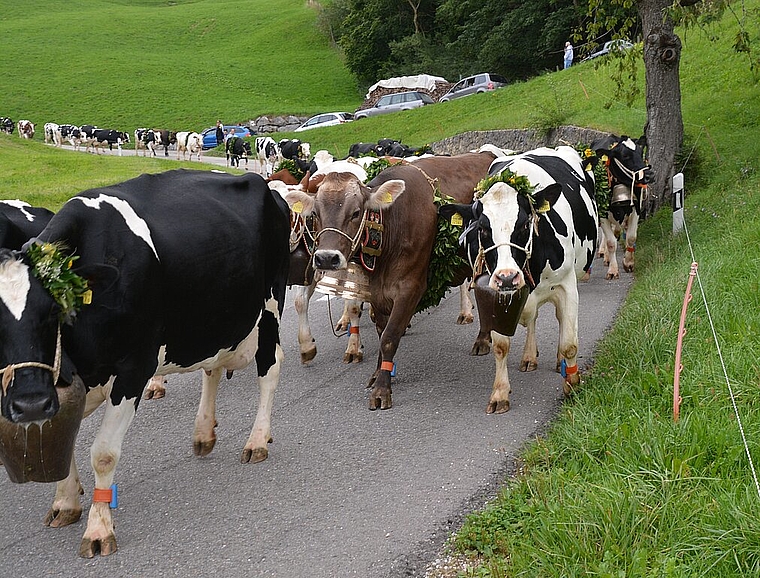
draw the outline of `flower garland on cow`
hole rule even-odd
[[[608,172],[606,166],[607,161],[606,156],[601,158],[597,157],[596,152],[591,149],[589,145],[582,143],[577,143],[574,147],[579,154],[583,163],[585,172],[593,172],[595,183],[595,197],[597,205],[598,214],[601,216],[606,216],[610,205],[612,194]]]

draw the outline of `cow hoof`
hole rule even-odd
[[[316,345],[310,349],[305,351],[301,351],[301,364],[305,364],[311,361],[315,358],[317,351]]]
[[[75,523],[81,518],[82,510],[81,507],[77,509],[72,509],[58,510],[51,508],[46,515],[43,521],[44,525],[47,526],[56,528],[61,527]]]
[[[607,279],[605,280],[612,280],[619,279],[619,274],[614,274],[608,273],[605,278]]]
[[[509,400],[500,400],[496,401],[489,401],[489,404],[486,410],[486,414],[499,414],[506,413],[510,408],[510,404]]]
[[[390,392],[378,392],[374,389],[370,396],[369,403],[369,408],[372,412],[378,409],[385,410],[392,408],[392,398]]]
[[[203,457],[211,453],[215,445],[216,439],[215,437],[209,440],[194,440],[193,448],[195,456]]]
[[[519,371],[524,372],[528,372],[537,370],[538,366],[537,361],[522,360],[519,367]]]
[[[112,554],[117,551],[117,545],[115,536],[112,532],[105,539],[95,540],[88,538],[83,538],[80,546],[79,553],[80,557],[87,558],[92,558],[96,555],[107,556]]]
[[[460,314],[457,319],[456,323],[459,325],[463,325],[470,324],[474,322],[474,317],[472,314],[468,314],[464,315]]]
[[[347,352],[344,354],[343,363],[358,363],[363,361],[363,353],[361,350],[360,352],[352,353]]]
[[[563,380],[563,392],[566,397],[570,397],[579,390],[580,386],[580,378],[577,373]]]
[[[624,265],[623,267],[625,272],[630,273],[632,273],[634,270],[634,266],[632,265],[628,266]]]
[[[245,448],[242,453],[241,458],[241,463],[256,463],[264,461],[268,458],[268,449],[265,447],[260,447],[252,449]]]
[[[486,340],[482,340],[478,339],[474,344],[471,351],[470,356],[481,356],[489,354],[491,350],[490,341]]]

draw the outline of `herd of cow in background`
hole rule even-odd
[[[467,288],[474,287],[480,327],[472,355],[495,354],[496,370],[486,413],[508,412],[510,388],[506,359],[514,329],[505,329],[497,309],[522,299],[514,319],[528,328],[519,371],[537,369],[536,317],[545,302],[554,304],[560,332],[555,362],[568,395],[578,383],[578,281],[588,275],[599,250],[608,264],[607,279],[619,278],[615,253],[621,228],[627,227],[624,270],[631,271],[641,197],[652,176],[640,142],[612,135],[590,146],[586,156],[567,145],[515,153],[489,145],[455,156],[433,155],[428,148],[415,149],[391,139],[353,145],[343,160],[323,151],[311,154],[309,143],[265,137],[227,142],[226,151],[233,167],[253,156],[260,161],[262,175],[173,170],[79,193],[55,215],[18,201],[0,201],[0,321],[8,338],[1,341],[2,419],[19,425],[55,419],[61,350],[77,369],[88,391],[88,413],[104,402],[107,409],[92,449],[96,490],[80,550],[82,556],[108,555],[117,549],[112,514],[106,502],[123,440],[140,398],[154,388],[163,389],[163,375],[203,369],[203,389],[192,441],[196,455],[206,455],[215,445],[214,399],[221,373],[241,369],[256,359],[261,390],[256,420],[242,454],[243,463],[266,459],[273,397],[283,360],[279,332],[286,286],[294,288],[302,363],[313,361],[317,350],[308,325],[308,303],[319,277],[358,268],[368,283],[366,295],[380,340],[376,365],[368,381],[370,410],[391,408],[394,355],[426,289],[440,219],[459,227],[463,267],[448,284],[463,287],[459,323],[473,322]],[[79,258],[74,266],[93,286],[93,305],[84,305],[71,326],[60,322],[53,299],[34,277],[27,247],[36,240],[66,244]],[[45,124],[45,141],[58,147],[65,141],[85,150],[129,144],[128,133],[95,127]],[[153,156],[176,145],[177,156],[201,159],[201,134],[139,128],[134,134],[137,151]],[[46,525],[73,524],[81,515],[78,474],[73,458],[66,478],[60,479]],[[361,299],[348,299],[339,326],[352,326],[344,363],[363,360],[358,331]],[[607,215],[598,215],[593,164],[604,164],[611,189],[619,191]],[[197,288],[186,282],[183,253],[193,250],[199,275],[215,286]],[[208,215],[203,229],[183,230],[184,213]],[[24,119],[15,126],[22,138],[34,137],[34,125]],[[198,258],[222,242],[225,258]],[[278,167],[285,158],[294,162],[302,178]],[[94,274],[111,253],[123,256],[107,259],[110,273]],[[384,168],[370,177],[370,167],[383,158]],[[3,117],[0,128],[12,133],[13,123]],[[307,259],[287,258],[297,250],[306,251]],[[89,354],[103,344],[97,361]],[[203,207],[213,201],[213,215]]]

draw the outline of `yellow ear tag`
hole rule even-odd
[[[542,205],[537,209],[537,212],[542,214],[547,212],[552,208],[547,200],[544,200]]]
[[[592,170],[592,166],[590,162],[589,164],[587,164],[584,170],[586,171],[590,171]]]
[[[461,227],[463,224],[463,220],[462,216],[458,213],[454,213],[452,216],[450,221],[451,225]]]
[[[292,208],[291,208],[294,213],[300,214],[303,210],[303,203],[300,201],[298,201],[293,204]]]
[[[380,199],[381,203],[391,203],[393,202],[393,198],[391,194],[392,193],[385,191],[382,195]]]
[[[92,300],[92,292],[91,290],[87,290],[82,296],[82,303],[86,305],[91,304]]]
[[[601,158],[602,162],[605,163],[609,160],[607,155],[603,155]]]

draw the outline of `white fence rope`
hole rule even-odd
[[[760,496],[760,485],[746,437],[733,389],[731,385],[719,341],[703,286],[701,280],[698,269],[696,269],[696,277],[709,323],[727,387],[746,454],[759,498]],[[684,214],[683,221],[683,229],[686,234],[687,241],[691,255],[692,263],[697,262],[689,233],[686,219]]]

